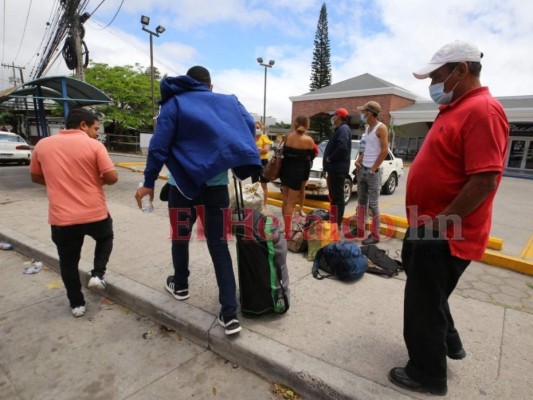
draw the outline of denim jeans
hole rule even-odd
[[[362,226],[357,227],[363,232],[366,224],[369,208],[372,215],[371,233],[377,238],[379,238],[379,228],[380,224],[379,220],[380,216],[379,205],[379,197],[381,190],[381,182],[383,171],[382,167],[372,174],[370,168],[364,167],[358,169],[357,176],[357,192],[358,202],[357,219],[358,223],[362,223]]]
[[[404,338],[409,356],[409,361],[406,367],[406,373],[413,379],[423,384],[439,386],[446,386],[447,376],[447,352],[454,353],[462,349],[462,343],[458,332],[455,327],[448,303],[448,298],[456,286],[457,282],[471,261],[451,256],[448,240],[438,238],[438,232],[434,232],[422,226],[418,228],[409,228],[406,233],[402,249],[402,260],[407,278],[405,287],[404,308]]]
[[[175,186],[171,185],[169,195],[169,217],[171,222],[172,244],[172,257],[174,269],[174,282],[176,290],[188,288],[189,266],[189,245],[192,230],[198,216],[202,219],[207,246],[214,266],[219,292],[219,301],[221,305],[221,312],[223,316],[233,315],[237,314],[236,285],[231,257],[225,236],[224,215],[224,209],[229,208],[229,195],[227,186],[208,186],[197,198],[190,200],[185,198]]]
[[[91,273],[103,278],[106,271],[106,267],[113,247],[113,232],[112,219],[109,214],[106,219],[96,222],[66,226],[51,226],[51,237],[57,248],[59,257],[61,276],[66,289],[71,308],[74,308],[85,304],[84,297],[82,293],[78,267],[85,235],[91,236],[96,242],[94,257],[94,268]]]

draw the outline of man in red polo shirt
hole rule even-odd
[[[431,78],[429,92],[433,100],[440,105],[439,112],[419,152],[410,169],[407,184],[406,204],[409,227],[402,247],[402,259],[407,277],[404,304],[404,337],[410,359],[405,368],[393,368],[389,374],[391,382],[409,390],[440,395],[447,394],[447,357],[458,360],[464,358],[466,354],[449,309],[448,298],[471,260],[480,260],[487,245],[490,230],[493,199],[501,180],[508,143],[509,125],[501,105],[480,82],[481,60],[482,54],[476,46],[468,42],[456,41],[442,47],[425,67],[413,75],[419,79]]]

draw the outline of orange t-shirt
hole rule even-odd
[[[114,170],[114,165],[102,143],[89,137],[85,132],[75,129],[61,131],[56,135],[42,139],[36,145],[32,155],[30,170],[32,174],[44,176],[49,200],[49,224],[59,226],[64,226],[94,222],[105,219],[108,214],[101,178],[102,174]]]

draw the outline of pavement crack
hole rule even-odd
[[[502,324],[501,338],[499,352],[498,364],[497,377],[498,381],[500,378],[501,366],[502,362],[503,346],[504,341],[505,329],[507,314],[507,309],[508,308],[504,307],[504,314]]]

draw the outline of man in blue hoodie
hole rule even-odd
[[[327,173],[327,181],[330,204],[330,221],[338,224],[339,230],[342,230],[342,224],[345,207],[344,198],[344,182],[348,174],[350,165],[351,145],[351,131],[347,123],[349,112],[344,108],[339,108],[335,112],[331,120],[335,128],[334,132],[326,147],[323,157],[323,171]]]
[[[174,275],[168,276],[164,286],[177,301],[189,299],[188,277],[189,273],[189,243],[193,226],[198,216],[202,220],[208,247],[215,269],[221,307],[219,322],[227,335],[238,333],[241,329],[237,316],[236,286],[231,257],[225,237],[224,210],[229,208],[228,169],[232,169],[237,178],[245,179],[262,167],[254,137],[255,121],[235,96],[213,93],[209,71],[200,65],[189,69],[187,75],[164,79],[161,83],[161,107],[156,130],[151,140],[144,175],[144,186],[138,189],[135,196],[140,208],[142,198],[148,194],[153,201],[155,181],[164,163],[173,177],[169,193],[169,213],[171,222]]]

